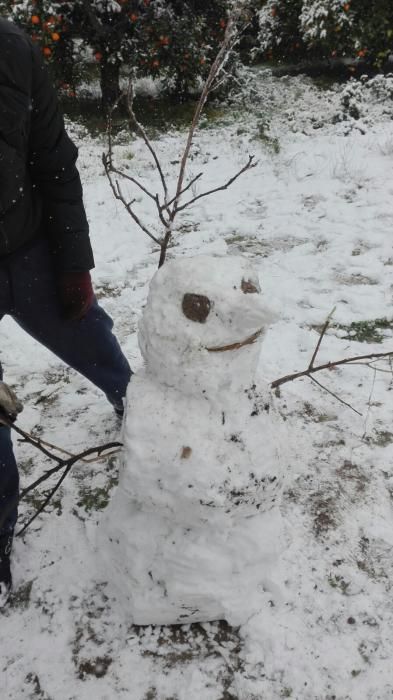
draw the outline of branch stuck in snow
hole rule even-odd
[[[329,315],[322,329],[316,346],[307,369],[284,376],[270,383],[272,388],[278,388],[284,384],[305,377],[310,379],[322,389],[344,405],[350,408],[359,415],[363,415],[359,411],[325,386],[315,379],[314,374],[324,370],[330,370],[340,366],[349,365],[358,365],[370,367],[375,370],[371,363],[383,359],[393,359],[393,350],[388,352],[367,354],[367,355],[354,356],[340,360],[329,362],[316,366],[315,361],[317,357],[324,337],[329,327],[335,308]]]

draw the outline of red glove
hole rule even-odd
[[[85,316],[93,304],[94,298],[94,292],[89,271],[79,271],[71,270],[60,274],[58,281],[58,290],[59,298],[65,320],[80,320]]]

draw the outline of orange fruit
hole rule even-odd
[[[36,25],[40,24],[40,19],[38,15],[33,15],[31,18],[31,20],[32,24]]]
[[[51,34],[51,37],[53,41],[59,41],[60,39],[60,35],[56,32],[55,32]]]
[[[44,47],[43,47],[42,51],[44,55],[44,56],[48,57],[50,56],[52,52],[50,48],[51,47],[46,46]]]
[[[101,52],[98,51],[94,53],[94,57],[97,62],[100,62],[102,60],[102,56],[103,57]]]

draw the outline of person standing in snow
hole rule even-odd
[[[66,133],[56,96],[38,50],[22,31],[6,20],[0,20],[0,319],[7,313],[30,335],[52,351],[68,365],[81,373],[104,392],[118,414],[122,415],[124,395],[132,372],[112,331],[113,321],[96,302],[89,272],[94,266],[79,174],[76,165],[77,149]],[[10,556],[17,511],[19,477],[8,426],[0,425],[0,600],[5,601],[11,588]],[[22,407],[15,395],[4,382],[0,365],[0,411],[13,421]]]

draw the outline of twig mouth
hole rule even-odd
[[[261,328],[253,334],[248,337],[244,340],[227,345],[223,346],[212,347],[208,347],[205,349],[209,352],[221,352],[237,350],[243,347],[254,343],[262,333],[263,329]]]

